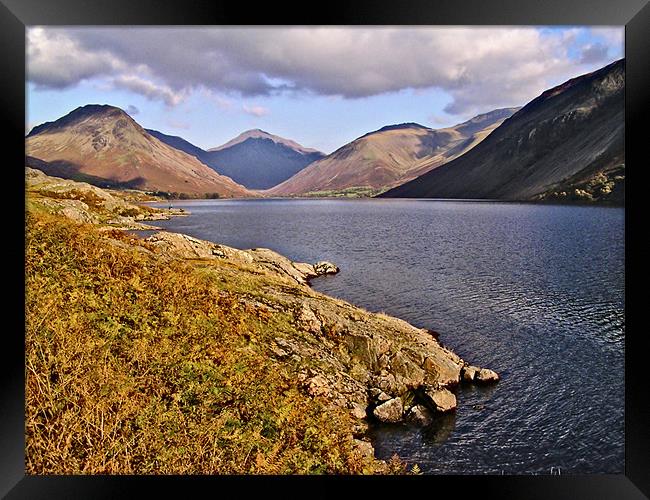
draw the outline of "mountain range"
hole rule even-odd
[[[594,72],[574,78],[541,94],[496,128],[485,140],[458,158],[413,180],[382,194],[383,197],[450,198],[515,200],[594,200],[622,202],[624,186],[624,60],[620,60]]]
[[[219,174],[194,157],[159,140],[148,133],[126,113],[117,107],[105,105],[85,105],[74,110],[60,119],[34,127],[26,137],[26,153],[29,165],[45,170],[47,174],[91,182],[101,185],[146,190],[229,197],[257,196],[256,194],[225,176]]]
[[[121,109],[106,105],[88,105],[76,109],[60,119],[34,127],[26,138],[27,163],[52,175],[91,182],[99,185],[191,194],[195,196],[217,195],[221,197],[330,195],[340,193],[402,197],[554,201],[599,201],[623,203],[625,177],[624,116],[625,61],[619,60],[591,73],[574,78],[544,92],[523,107],[493,110],[451,127],[435,129],[415,123],[389,125],[359,137],[328,155],[259,129],[249,130],[220,146],[205,150],[182,138],[143,128]]]
[[[376,131],[368,133],[345,145],[326,157],[313,163],[286,181],[267,192],[275,196],[300,195],[322,191],[339,191],[349,189],[368,189],[377,191],[396,186],[415,178],[459,156],[480,142],[505,119],[513,114],[519,108],[504,108],[480,115],[468,121],[449,128],[433,129],[414,123],[408,123],[386,126]]]
[[[304,147],[294,141],[280,137],[258,129],[249,130],[243,133],[219,147],[203,150],[180,137],[167,135],[155,130],[147,129],[150,134],[171,146],[194,156],[219,173],[227,176],[250,189],[268,189],[289,178],[313,162],[325,156],[322,152]]]

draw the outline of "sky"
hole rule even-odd
[[[445,128],[496,108],[522,106],[547,89],[576,76],[592,71],[624,56],[624,26],[438,27],[65,27],[34,26],[27,29],[27,74],[26,131],[41,123],[55,120],[84,104],[110,104],[126,110],[141,126],[180,136],[204,149],[219,146],[246,130],[256,128],[297,141],[303,145],[328,153],[364,134],[390,124],[413,122],[434,128]]]

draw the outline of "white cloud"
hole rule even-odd
[[[108,51],[102,50],[86,50],[63,30],[52,30],[39,27],[27,29],[27,78],[38,86],[52,88],[65,88],[76,84],[82,80],[89,78],[112,73],[119,70],[122,66],[122,62]]]
[[[252,106],[245,104],[243,104],[242,108],[244,112],[253,116],[260,117],[264,116],[269,114],[269,109],[265,107],[261,106],[253,105]]]
[[[236,94],[245,98],[280,93],[300,93],[357,98],[408,89],[440,88],[454,98],[445,111],[451,114],[469,114],[499,107],[523,104],[551,86],[605,64],[622,53],[623,28],[609,27],[542,30],[531,27],[484,27],[348,28],[342,27],[302,28],[100,28],[29,28],[28,33],[28,57],[29,79],[38,86],[63,87],[88,78],[112,78],[115,84],[154,99],[159,99],[174,106],[187,94],[203,89],[218,95]],[[247,112],[258,115],[264,112],[250,105]],[[224,98],[223,106],[230,106],[229,100]]]

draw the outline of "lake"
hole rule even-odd
[[[171,205],[191,211],[193,215],[155,222],[159,227],[240,248],[268,247],[296,261],[331,260],[342,269],[338,275],[314,279],[312,288],[373,311],[382,311],[440,333],[440,341],[470,363],[496,370],[503,378],[496,386],[459,388],[457,413],[440,417],[426,429],[399,424],[373,426],[371,436],[378,458],[388,459],[394,453],[428,473],[469,474],[547,474],[558,467],[562,474],[591,473],[624,473],[624,212],[623,208],[425,200],[297,200],[293,199],[173,201]]]

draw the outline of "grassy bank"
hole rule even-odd
[[[127,474],[248,473],[364,473],[402,471],[401,465],[394,461],[391,469],[357,451],[351,438],[353,422],[347,411],[325,408],[319,398],[308,397],[298,382],[294,365],[269,358],[266,347],[278,333],[299,335],[286,315],[249,308],[222,279],[218,270],[177,260],[164,261],[146,250],[147,244],[118,230],[105,231],[32,209],[26,219],[26,470],[28,474],[95,473]]]

